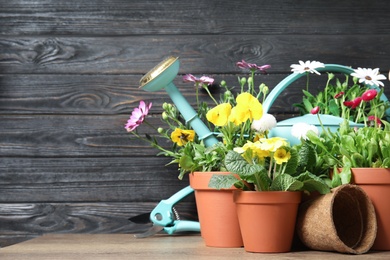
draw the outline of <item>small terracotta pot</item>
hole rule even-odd
[[[298,207],[301,200],[301,192],[269,191],[264,192],[252,191],[244,191],[238,190],[233,192],[234,200],[236,204],[239,221],[243,238],[245,250],[249,252],[277,253],[282,252],[287,252],[291,250]]]
[[[352,168],[352,174],[353,182],[363,189],[371,200],[374,206],[376,213],[377,223],[378,227],[376,239],[372,247],[373,250],[390,250],[390,178],[390,169],[382,168]]]
[[[367,252],[373,244],[376,236],[377,229],[375,211],[373,205],[365,192],[357,185],[346,184],[333,189],[330,193],[318,196],[313,199],[303,202],[299,207],[297,223],[297,233],[302,242],[308,247],[315,250],[330,251],[334,251],[342,253],[361,254]]]
[[[197,208],[201,234],[206,246],[215,247],[233,248],[234,247],[242,247],[243,243],[235,206],[232,192],[237,189],[233,187],[229,189],[218,190],[208,187],[209,181],[213,174],[232,174],[228,172],[195,172],[189,175],[190,185],[194,190]]]

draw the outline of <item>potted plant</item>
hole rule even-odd
[[[298,206],[301,200],[301,191],[311,192],[318,191],[323,194],[328,193],[329,188],[322,178],[310,172],[316,172],[314,161],[315,156],[310,146],[292,146],[283,138],[273,137],[271,138],[261,138],[254,142],[248,141],[244,146],[235,148],[227,153],[225,160],[226,169],[233,174],[229,175],[214,175],[209,184],[212,188],[221,189],[234,185],[238,190],[234,191],[234,198],[244,243],[245,250],[251,252],[285,252],[290,251],[292,243]]]
[[[138,132],[138,127],[143,123],[147,123],[147,115],[152,106],[141,100],[140,106],[134,110],[125,127],[128,132],[141,139],[148,142],[154,147],[160,150],[160,155],[164,155],[172,158],[170,164],[178,164],[179,178],[182,179],[185,174],[190,173],[190,185],[194,188],[202,236],[207,246],[226,247],[242,247],[242,240],[231,192],[235,187],[227,187],[222,192],[207,186],[212,173],[227,174],[224,159],[228,151],[245,144],[247,140],[252,140],[260,134],[260,130],[256,130],[252,125],[263,117],[268,119],[269,128],[276,124],[275,118],[270,115],[264,116],[261,103],[268,91],[268,87],[263,84],[257,87],[254,82],[254,76],[257,71],[263,72],[271,66],[267,65],[260,66],[242,61],[237,63],[237,67],[250,70],[250,76],[239,78],[239,90],[235,91],[227,85],[223,80],[220,85],[223,90],[219,103],[212,95],[210,89],[214,87],[214,79],[204,76],[198,78],[190,74],[185,75],[182,79],[186,82],[193,82],[195,86],[197,103],[197,116],[209,126],[210,132],[218,141],[208,146],[204,141],[204,137],[199,135],[181,114],[174,104],[164,103],[163,108],[162,119],[168,127],[155,129],[161,137],[168,139],[172,146],[168,147],[162,146],[158,138],[150,135],[141,136]],[[215,106],[210,106],[205,102],[200,102],[199,95],[200,90],[206,91]],[[218,198],[214,199],[209,196],[217,192]],[[208,205],[206,209],[201,208],[203,203],[207,201]],[[232,219],[232,223],[226,223],[227,219]],[[203,215],[212,216],[208,219]],[[236,235],[231,235],[233,230]]]
[[[383,98],[383,89],[376,90],[363,85],[358,89],[357,82],[364,83],[368,85],[384,85],[381,81],[385,78],[378,70],[364,69],[358,68],[352,75],[354,84],[351,90],[356,96],[338,102],[343,120],[339,127],[336,131],[331,131],[321,124],[320,116],[318,119],[323,129],[320,137],[310,130],[307,134],[307,141],[314,145],[323,165],[333,170],[332,178],[330,186],[335,187],[349,183],[357,184],[367,193],[375,208],[378,228],[376,239],[372,247],[375,250],[390,250],[390,205],[386,199],[390,194],[390,124],[386,120],[389,116],[388,112],[389,102]],[[311,110],[312,114],[321,113],[324,107],[316,106]],[[350,120],[361,123],[360,127],[350,126]],[[339,97],[336,93],[333,97],[335,103]]]

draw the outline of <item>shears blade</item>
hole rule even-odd
[[[145,238],[151,236],[152,236],[158,233],[164,229],[164,227],[156,225],[153,225],[153,226],[143,233],[135,234],[134,233],[134,237],[139,238]]]

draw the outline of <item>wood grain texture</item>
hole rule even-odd
[[[209,1],[205,0],[191,1],[170,0],[166,1],[153,0],[141,1],[113,0],[109,1],[93,0],[80,2],[76,0],[67,1],[49,0],[43,1],[1,0],[0,23],[4,26],[0,26],[0,35],[101,35],[105,36],[132,35],[155,35],[164,34],[187,35],[212,34],[248,34],[252,35],[277,34],[339,35],[350,34],[389,34],[390,22],[388,18],[388,6],[386,2],[378,0],[370,1],[310,1],[310,3],[304,1],[264,0],[260,3],[256,0],[234,1]],[[374,23],[375,19],[375,26],[370,26]]]
[[[370,251],[365,254],[359,255],[347,255],[334,252],[324,252],[307,250],[293,247],[291,252],[283,253],[250,253],[245,251],[244,248],[218,248],[205,246],[203,240],[199,234],[189,234],[182,236],[177,236],[159,235],[145,239],[137,239],[125,234],[48,234],[24,243],[6,248],[0,250],[0,254],[3,260],[23,260],[27,259],[36,260],[47,260],[51,259],[62,260],[74,259],[93,260],[104,260],[108,259],[125,260],[131,258],[152,260],[169,259],[183,259],[194,260],[213,259],[217,260],[232,259],[263,259],[267,260],[314,259],[322,260],[331,259],[337,260],[352,259],[364,260],[381,259],[388,259],[390,255],[390,251]]]
[[[68,203],[8,203],[6,204],[0,203],[0,236],[0,243],[3,247],[35,237],[45,233],[133,233],[131,234],[144,232],[151,227],[151,223],[135,223],[128,219],[143,213],[149,213],[158,203],[138,202],[140,203],[128,202],[119,203],[115,202],[95,203],[78,203],[70,202]],[[179,213],[182,220],[188,220],[197,221],[196,207],[192,198],[178,204],[175,207]]]
[[[144,74],[169,55],[181,56],[181,64],[180,73],[216,74],[236,73],[240,71],[235,67],[235,63],[243,59],[260,64],[269,64],[273,66],[272,73],[290,73],[290,64],[297,63],[300,59],[311,60],[318,60],[325,63],[333,63],[356,67],[379,67],[386,72],[389,68],[390,40],[390,35],[348,35],[341,37],[330,36],[326,35],[313,37],[306,35],[297,35],[293,37],[286,35],[202,35],[190,38],[184,35],[117,37],[0,37],[0,69],[1,73],[48,74]]]
[[[15,202],[19,203],[24,201],[37,202],[53,201],[57,202],[66,201],[75,201],[79,202],[88,201],[96,202],[100,201],[121,202],[139,202],[143,201],[156,202],[168,197],[188,184],[187,176],[182,180],[178,180],[177,166],[165,167],[163,166],[170,161],[164,158],[138,157],[127,157],[117,158],[112,157],[92,158],[7,158],[1,159],[0,186],[0,202]]]
[[[136,75],[60,75],[56,74],[32,75],[8,75],[0,75],[0,81],[3,86],[0,90],[0,110],[3,114],[12,115],[40,114],[65,115],[110,115],[125,114],[129,115],[134,107],[138,106],[140,99],[153,103],[151,114],[156,115],[162,112],[162,103],[167,102],[172,102],[165,90],[150,93],[138,88],[139,81],[141,77]],[[291,85],[277,100],[273,107],[276,113],[292,113],[292,104],[299,101],[302,95],[301,87],[306,83],[305,78]],[[191,105],[196,108],[195,88],[192,83],[183,83],[181,74],[173,81],[179,90]],[[237,77],[247,77],[248,74],[236,74],[205,74],[215,79],[216,85],[224,79],[235,94],[240,89]],[[290,74],[272,74],[264,75],[256,75],[255,84],[265,83],[271,90],[285,77]],[[313,89],[323,87],[326,79],[314,75],[311,80]],[[213,104],[205,91],[200,91],[200,100]],[[222,95],[223,88],[216,86],[211,88],[215,97]]]

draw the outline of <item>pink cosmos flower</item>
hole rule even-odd
[[[141,100],[139,106],[139,107],[134,108],[134,109],[130,117],[125,126],[125,129],[129,132],[133,131],[135,129],[140,125],[142,124],[144,120],[152,106],[152,102],[148,104]]]
[[[361,95],[362,100],[367,102],[372,100],[373,99],[377,96],[377,91],[373,89],[372,89],[365,91],[362,95],[362,97]]]
[[[214,83],[214,79],[210,77],[206,76],[203,76],[199,78],[196,77],[191,74],[187,74],[183,76],[183,81],[186,82],[193,82],[197,85],[202,84],[212,85]]]
[[[252,63],[248,63],[243,60],[241,62],[237,62],[236,65],[237,66],[242,69],[248,69],[252,71],[260,70],[258,71],[265,73],[266,73],[266,70],[272,67],[270,66],[272,65],[265,65],[259,66],[256,64]]]

